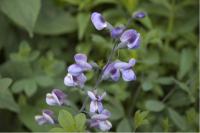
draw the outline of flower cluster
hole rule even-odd
[[[46,103],[51,106],[58,106],[69,105],[69,100],[68,102],[67,96],[64,92],[58,89],[53,89],[51,93],[47,93],[46,96]],[[36,115],[35,118],[36,122],[40,125],[47,124],[55,124],[56,120],[53,115],[54,114],[53,111],[46,109],[45,108],[42,112],[42,115]]]
[[[97,95],[97,85],[104,80],[110,79],[114,81],[119,81],[121,74],[124,81],[131,81],[136,80],[136,76],[132,68],[136,64],[136,60],[132,58],[127,62],[122,61],[118,60],[113,60],[113,53],[117,50],[124,48],[129,49],[135,49],[139,47],[141,42],[141,38],[140,33],[133,29],[128,29],[128,24],[125,26],[118,26],[114,27],[108,22],[104,18],[100,13],[94,12],[91,16],[91,20],[94,26],[97,30],[101,30],[106,29],[109,31],[111,38],[115,40],[116,44],[114,45],[110,55],[106,64],[102,69],[100,75],[97,80],[95,86],[91,91],[87,91],[87,94],[90,99],[90,106],[89,113],[90,117],[89,122],[91,127],[97,128],[103,131],[108,131],[111,129],[112,125],[108,119],[110,118],[111,114],[107,109],[105,109],[102,103],[103,99],[106,95],[106,91],[101,95]],[[74,56],[75,63],[71,65],[67,68],[67,73],[64,79],[64,85],[71,87],[78,87],[83,88],[87,78],[83,72],[89,71],[98,66],[96,63],[88,63],[87,55],[79,53]],[[46,94],[46,103],[51,106],[56,106],[70,105],[66,95],[61,90],[55,89],[51,93]],[[38,123],[40,125],[47,123],[50,124],[54,124],[56,121],[53,116],[53,112],[49,110],[43,110],[41,115],[35,116],[35,119]],[[140,19],[145,17],[145,13],[141,12],[137,12],[133,14],[130,20],[135,19]],[[87,101],[82,104],[83,105],[79,112],[83,112],[85,108]]]

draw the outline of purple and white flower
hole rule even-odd
[[[110,121],[108,121],[108,117],[109,118],[111,114],[108,110],[104,109],[98,114],[95,114],[91,116],[90,125],[90,127],[98,128],[103,131],[109,131],[111,129],[112,125]]]
[[[135,12],[133,15],[133,18],[140,19],[145,17],[146,16],[145,12],[141,11],[137,11],[139,12]]]
[[[130,59],[128,63],[120,61],[116,61],[114,65],[115,68],[120,70],[122,74],[122,77],[124,81],[129,81],[136,80],[136,76],[133,70],[132,69],[133,66],[135,65],[136,61],[135,59]]]
[[[116,27],[114,28],[110,31],[111,35],[111,37],[115,39],[120,37],[123,32],[125,28],[123,27]]]
[[[107,23],[101,14],[97,12],[93,12],[95,13],[92,13],[91,18],[91,20],[93,24],[97,30],[101,30],[107,27]]]
[[[75,76],[69,73],[65,76],[64,80],[64,84],[67,86],[73,87],[77,87],[76,86],[81,88],[85,86],[84,85],[87,79],[85,75],[82,73],[79,75]]]
[[[45,110],[42,111],[42,115],[36,115],[35,118],[36,122],[40,125],[47,124],[55,124],[55,120],[53,118],[53,112],[50,110],[45,109]]]
[[[90,97],[91,101],[90,106],[90,111],[91,113],[95,113],[96,111],[101,112],[102,112],[103,108],[102,101],[106,94],[105,92],[101,95],[97,95],[97,91],[95,91],[93,92],[89,91],[87,92],[89,97]]]
[[[46,101],[48,105],[55,106],[53,105],[61,106],[65,104],[68,104],[69,103],[67,99],[67,95],[65,93],[58,89],[52,89],[54,90],[50,93],[47,93],[46,96]]]
[[[140,33],[139,33],[136,31],[132,29],[128,29],[130,30],[126,30],[125,33],[124,31],[120,38],[121,44],[125,45],[130,49],[135,49],[139,47],[141,41],[140,37]]]
[[[110,78],[115,81],[119,81],[118,80],[120,77],[120,73],[119,69],[118,69],[114,67],[115,63],[116,62],[113,62],[104,67],[104,71],[102,76],[102,80],[103,78],[105,80]]]
[[[77,54],[74,56],[74,57],[76,64],[73,64],[68,67],[68,71],[71,75],[76,76],[80,75],[85,71],[91,70],[92,69],[92,65],[87,62],[87,56],[84,54],[79,54],[81,53]]]

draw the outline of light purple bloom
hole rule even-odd
[[[92,67],[87,61],[87,56],[84,54],[76,54],[74,57],[76,64],[73,64],[68,67],[68,71],[71,75],[76,76],[80,75],[82,73],[85,71],[91,70],[92,68]]]
[[[95,13],[92,13],[91,18],[91,20],[93,24],[97,30],[101,30],[107,27],[107,23],[101,14],[97,12],[93,12]]]
[[[56,105],[60,106],[66,104],[68,104],[67,95],[65,93],[58,89],[52,89],[54,90],[50,93],[47,93],[46,96],[46,100],[47,104],[52,106]]]
[[[50,110],[45,109],[45,110],[42,111],[42,115],[36,115],[35,118],[36,122],[40,125],[47,124],[54,124],[55,122],[55,120],[53,118],[53,112]]]
[[[113,28],[111,31],[111,37],[114,38],[119,38],[123,32],[124,31],[124,27],[115,27],[117,28]]]
[[[81,88],[84,87],[84,83],[85,83],[87,79],[85,75],[82,73],[79,75],[75,76],[69,73],[65,76],[64,80],[64,84],[67,86],[73,87],[77,87],[76,86]]]
[[[106,79],[110,78],[115,81],[117,81],[120,77],[120,73],[119,69],[115,68],[114,66],[115,62],[108,64],[107,67],[105,65],[104,69],[105,69],[103,74],[102,77],[105,81]]]
[[[120,61],[115,62],[114,66],[115,68],[120,70],[122,74],[122,78],[126,81],[129,81],[136,80],[136,76],[133,70],[132,69],[132,68],[135,64],[136,63],[135,59],[130,59],[128,63]]]
[[[91,100],[90,107],[90,112],[95,113],[96,111],[101,112],[103,109],[102,101],[105,95],[106,95],[105,91],[101,96],[96,94],[98,93],[95,91],[94,92],[88,91],[88,96],[89,96]]]
[[[120,39],[121,43],[122,43],[126,44],[129,49],[135,49],[139,47],[141,41],[140,37],[140,33],[139,33],[132,29],[128,29],[130,30],[126,30],[121,36]]]
[[[108,119],[110,116],[111,115],[109,111],[105,109],[103,110],[98,114],[95,114],[91,116],[90,125],[90,127],[98,128],[103,131],[107,131],[111,129],[112,125]]]
[[[136,12],[133,14],[134,19],[135,18],[140,19],[145,17],[146,15],[144,12],[140,11]]]

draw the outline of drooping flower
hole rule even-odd
[[[76,64],[73,64],[68,67],[68,71],[71,75],[76,76],[80,75],[81,74],[85,71],[91,70],[92,69],[92,65],[87,62],[87,56],[84,54],[79,54],[81,53],[77,54],[74,56],[74,57]]]
[[[122,74],[122,78],[126,81],[129,81],[136,80],[136,76],[133,70],[132,69],[132,68],[135,64],[136,63],[135,59],[130,59],[128,63],[120,61],[116,61],[114,65],[115,68],[120,70]]]
[[[120,38],[121,43],[126,45],[129,49],[135,49],[139,47],[141,41],[140,37],[140,33],[139,33],[132,29],[128,29],[130,30],[126,30],[125,33],[124,31]]]
[[[82,73],[79,75],[75,76],[69,73],[65,76],[64,80],[64,84],[67,86],[73,87],[77,87],[76,86],[81,88],[84,87],[84,83],[85,83],[87,79],[85,75]]]
[[[108,121],[108,117],[109,118],[111,114],[108,110],[104,109],[98,114],[95,114],[91,116],[90,125],[90,127],[98,128],[103,131],[109,131],[111,129],[112,125],[110,121]]]
[[[133,18],[140,19],[145,17],[146,16],[145,12],[141,11],[137,11],[139,12],[135,12],[133,15]]]
[[[125,28],[123,27],[116,27],[114,28],[110,31],[111,35],[111,37],[115,39],[120,37],[123,32]]]
[[[93,112],[99,111],[97,112],[102,112],[103,108],[102,101],[105,95],[106,95],[105,91],[102,95],[97,95],[97,91],[92,92],[90,91],[87,92],[89,97],[90,97],[91,101],[90,106],[90,112],[95,113]]]
[[[50,110],[46,109],[42,111],[42,115],[36,115],[35,118],[36,122],[40,125],[47,124],[54,124],[55,122],[55,120],[53,118],[53,112]]]
[[[101,14],[97,12],[93,12],[91,16],[91,20],[93,24],[97,30],[101,30],[107,27],[107,23]]]
[[[120,77],[120,73],[119,69],[115,68],[114,66],[115,62],[113,62],[104,67],[104,71],[102,77],[102,79],[106,80],[106,79],[110,78],[115,81],[117,81]]]
[[[69,103],[67,99],[67,95],[65,93],[58,89],[53,89],[51,93],[47,93],[46,96],[46,101],[48,105],[55,106],[53,105],[61,106],[65,104],[69,104]]]

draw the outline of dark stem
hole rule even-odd
[[[164,102],[173,94],[176,89],[174,88],[172,89],[171,89],[167,95],[162,99],[162,102]]]

